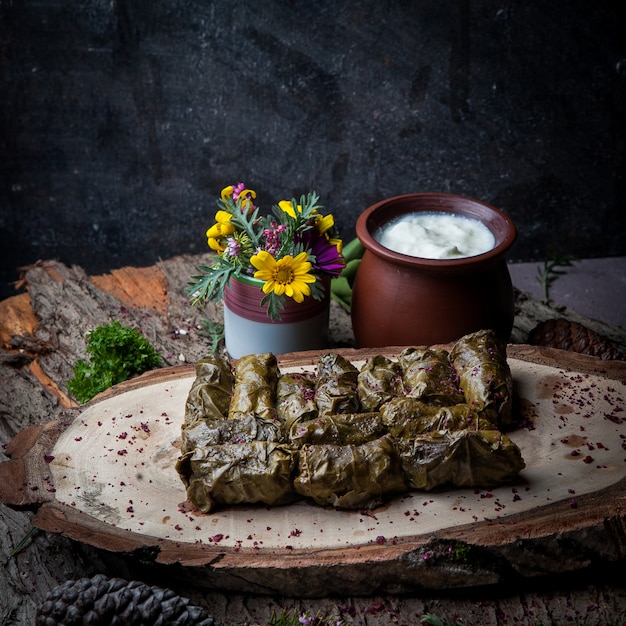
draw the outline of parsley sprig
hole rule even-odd
[[[107,325],[100,326],[88,333],[86,351],[91,361],[77,360],[74,369],[74,377],[67,383],[68,391],[81,403],[86,403],[99,393],[116,384],[161,365],[162,359],[146,338],[133,328],[123,326],[116,320]]]

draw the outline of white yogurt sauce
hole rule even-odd
[[[478,255],[493,249],[495,245],[495,237],[488,227],[478,220],[450,213],[409,213],[385,225],[374,234],[374,239],[390,250],[411,256],[432,259],[447,259],[460,258]]]

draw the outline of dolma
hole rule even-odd
[[[404,391],[402,375],[402,369],[399,363],[391,360],[383,355],[375,355],[364,364],[358,375],[358,392],[362,411],[367,412],[378,411],[383,404],[395,397],[404,395]]]
[[[324,415],[342,413],[355,413],[360,411],[360,403],[358,393],[358,369],[343,356],[333,353],[329,353],[321,356],[318,362],[315,395],[315,401],[319,415]]]
[[[516,425],[512,409],[513,388],[511,371],[507,360],[506,345],[492,330],[482,330],[463,337],[455,343],[450,353],[459,381],[460,386],[464,393],[466,402],[480,411],[499,429],[506,430]]]
[[[262,503],[268,505],[278,505],[290,502],[297,497],[293,487],[293,474],[297,465],[297,451],[287,445],[274,442],[256,441],[250,443],[217,445],[198,448],[179,459],[177,469],[186,487],[188,499],[203,512],[208,513],[217,506],[253,503]]]
[[[294,481],[295,490],[300,494],[312,498],[317,504],[330,505],[344,509],[356,509],[375,508],[384,502],[385,497],[389,494],[405,491],[406,487],[398,454],[389,435],[385,435],[379,439],[356,446],[315,445],[307,444],[300,449],[299,460],[299,472]]]
[[[431,348],[407,348],[399,355],[398,359],[403,371],[404,384],[407,396],[423,400],[427,402],[442,405],[452,405],[464,402],[463,395],[456,382],[456,377],[447,351],[443,349]]]
[[[248,415],[254,415],[261,418],[272,420],[276,419],[276,389],[279,376],[278,363],[275,355],[270,353],[245,355],[237,361],[235,368],[235,382],[228,415],[230,419],[236,419]]]
[[[195,366],[196,376],[186,399],[184,423],[192,423],[199,418],[221,418],[227,416],[229,409],[234,382],[234,378],[229,360],[216,355],[210,355],[198,361]]]
[[[471,430],[475,431],[482,430],[489,430],[492,426],[490,421],[479,411],[467,404],[463,403],[450,406],[441,407],[441,417],[437,427],[438,430],[447,430],[451,431],[464,430]]]
[[[405,476],[410,487],[416,489],[431,490],[442,486],[490,488],[513,481],[525,466],[518,446],[498,430],[479,431],[463,430],[454,432],[440,431],[415,437],[396,440]]]
[[[298,447],[308,444],[359,445],[363,443],[377,439],[386,434],[387,430],[380,413],[376,412],[338,414],[322,416],[294,424],[289,434],[292,444]]]
[[[315,375],[311,373],[289,373],[279,376],[277,387],[277,410],[278,418],[284,425],[285,431],[288,432],[296,422],[309,420],[317,416],[317,408],[315,402]]]
[[[285,437],[281,423],[277,420],[273,421],[258,418],[253,415],[249,415],[238,419],[217,418],[198,419],[190,424],[182,425],[182,436],[181,453],[185,454],[197,448],[228,443],[245,443],[256,440],[269,441],[283,441]]]
[[[415,398],[407,397],[393,399],[381,407],[381,417],[390,434],[399,438],[413,437],[424,433],[442,430],[448,430],[452,431],[466,429],[477,430],[492,429],[493,425],[472,407],[466,404],[459,404],[447,407],[443,407],[427,404]]]

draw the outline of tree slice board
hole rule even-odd
[[[373,511],[341,511],[304,501],[278,507],[252,506],[228,507],[205,515],[191,507],[174,466],[179,455],[185,400],[196,373],[192,365],[158,369],[115,387],[59,420],[24,430],[7,446],[8,461],[0,465],[0,501],[13,506],[38,505],[33,525],[106,550],[133,554],[159,567],[184,566],[175,570],[196,586],[303,596],[404,592],[422,588],[448,588],[496,583],[512,578],[571,571],[600,560],[615,561],[626,554],[626,365],[551,349],[515,345],[508,347],[517,407],[524,425],[508,435],[520,446],[526,466],[515,483],[492,489],[441,489],[434,492],[413,491],[391,499],[383,506]],[[281,372],[312,369],[320,351],[280,356]],[[402,348],[380,350],[339,350],[358,367],[376,352],[395,358]]]

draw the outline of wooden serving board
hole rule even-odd
[[[178,456],[185,401],[196,372],[191,365],[159,369],[112,388],[84,406],[53,422],[23,430],[5,449],[10,460],[0,465],[0,500],[11,506],[37,506],[33,525],[103,549],[152,559],[155,568],[178,565],[176,576],[188,577],[195,586],[300,596],[402,592],[423,588],[446,588],[490,584],[514,578],[576,570],[599,560],[616,561],[626,554],[626,362],[609,362],[558,350],[514,345],[508,347],[517,407],[525,424],[510,435],[522,451],[526,466],[516,483],[493,489],[452,489],[404,494],[373,511],[340,511],[301,501],[283,507],[243,506],[201,514],[187,504],[185,490],[174,467]],[[280,371],[311,369],[320,351],[280,356]],[[357,367],[378,350],[341,350]],[[390,348],[381,352],[393,358],[402,350]]]

